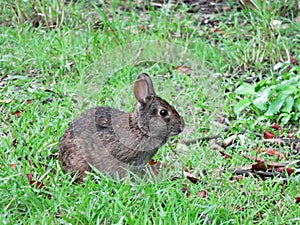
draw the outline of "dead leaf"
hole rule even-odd
[[[19,117],[23,111],[21,110],[22,111],[18,110],[13,113],[16,117]]]
[[[232,180],[239,181],[244,179],[245,177],[241,175],[235,175],[230,179]]]
[[[184,74],[191,75],[193,73],[192,69],[191,69],[187,66],[177,66],[175,69],[179,72]]]
[[[270,150],[267,150],[267,154],[271,155],[275,155],[279,156],[280,161],[281,160],[286,158],[285,157],[283,153],[276,151],[272,149],[268,149]]]
[[[43,183],[39,181],[35,181],[33,178],[33,175],[31,174],[26,174],[26,176],[30,184],[30,186],[37,188],[39,188],[39,189],[44,187],[44,184]]]
[[[12,147],[16,147],[17,143],[18,143],[16,138],[15,137],[12,141]]]
[[[188,172],[184,172],[184,176],[193,183],[195,184],[199,182],[201,181],[197,178],[196,177],[194,174]]]
[[[185,193],[187,198],[190,197],[190,192],[189,192],[187,187],[183,185],[182,190],[183,193]]]
[[[274,124],[269,127],[272,128],[276,130],[281,130],[282,129],[280,125],[276,124]]]
[[[271,139],[275,137],[275,134],[269,131],[265,130],[264,133],[264,138],[267,139]]]
[[[276,171],[282,173],[288,173],[286,174],[291,175],[294,171],[294,169],[290,168],[282,167],[278,167],[280,168],[275,168]]]
[[[204,198],[202,199],[207,198],[207,192],[204,190],[199,190],[201,191],[197,192],[197,196],[202,198]]]
[[[231,11],[231,8],[227,6],[222,8],[224,9],[223,10],[228,12]]]
[[[247,6],[252,9],[256,9],[256,7],[253,3],[252,0],[243,0],[243,1],[239,3],[243,4],[241,5],[245,7],[246,6]]]
[[[299,204],[300,202],[300,197],[296,196],[298,197],[295,197],[296,203],[297,204]]]
[[[148,165],[153,165],[157,164],[157,161],[153,159],[151,159],[148,163],[150,164]]]
[[[231,159],[232,159],[232,156],[231,156],[227,154],[222,151],[219,151],[222,156],[224,156],[224,158]]]
[[[265,162],[261,161],[257,162],[257,163],[252,165],[252,170],[261,171],[266,171],[268,168],[267,164]]]
[[[235,134],[233,135],[232,135],[224,140],[222,144],[223,147],[227,147],[228,146],[236,139],[237,139],[238,136]]]
[[[215,33],[221,32],[221,30],[220,29],[216,29],[212,31]]]
[[[16,165],[14,164],[10,164],[10,169],[15,169]]]
[[[44,188],[44,184],[42,182],[34,180],[33,177],[35,177],[31,174],[26,174],[26,176],[28,180],[31,187],[39,189],[43,189],[47,191],[49,191],[48,189]],[[52,198],[52,195],[50,194],[46,194],[47,198],[50,199]]]
[[[230,207],[232,212],[243,211],[245,210],[245,208],[240,206],[234,205],[233,205]]]

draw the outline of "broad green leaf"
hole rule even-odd
[[[238,114],[242,111],[248,106],[252,103],[247,99],[245,99],[237,103],[234,107],[234,113],[237,114]]]
[[[299,83],[300,79],[300,76],[295,77],[288,79],[290,80],[285,80],[281,82],[281,85],[286,86],[287,84],[287,86],[291,85],[295,86]]]
[[[281,98],[278,98],[272,102],[269,106],[268,111],[264,114],[267,116],[271,116],[279,112],[279,111],[283,104],[285,100]]]
[[[253,86],[249,84],[244,84],[240,86],[235,90],[236,95],[237,94],[242,95],[254,95],[255,93],[254,86]]]
[[[290,114],[284,113],[282,114],[281,115],[281,121],[282,125],[286,125],[289,121],[290,119]]]
[[[266,89],[268,90],[263,91],[259,97],[253,100],[253,104],[259,109],[264,111],[267,110],[268,97],[271,90],[270,89]]]
[[[294,104],[294,98],[290,96],[291,97],[286,98],[284,103],[284,107],[282,108],[282,112],[290,113]]]
[[[281,94],[287,96],[292,94],[296,92],[297,90],[297,89],[296,85],[289,84],[291,85],[281,85],[277,86],[277,90],[280,91]]]

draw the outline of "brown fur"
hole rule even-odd
[[[96,168],[104,174],[108,174],[113,176],[117,174],[121,178],[125,176],[128,169],[135,171],[139,171],[154,155],[163,144],[165,144],[169,136],[178,135],[183,129],[184,123],[182,118],[173,107],[159,97],[155,95],[152,82],[149,76],[145,74],[139,75],[135,84],[134,92],[138,102],[137,106],[134,112],[130,114],[108,107],[96,107],[85,112],[73,121],[60,140],[60,151],[59,158],[62,163],[64,173],[70,171],[78,176],[78,180],[82,180],[85,176],[85,171],[91,171],[90,165]],[[168,116],[162,116],[160,113],[162,109],[168,112]]]

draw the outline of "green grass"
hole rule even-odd
[[[0,1],[0,48],[0,166],[0,224],[246,224],[300,224],[300,209],[294,198],[299,195],[300,175],[293,175],[285,186],[275,178],[265,181],[249,176],[235,182],[229,169],[250,164],[242,155],[256,155],[255,150],[266,147],[254,132],[262,133],[274,122],[285,124],[286,128],[296,127],[295,135],[299,138],[299,120],[282,121],[286,112],[279,110],[271,116],[249,104],[237,113],[233,110],[239,102],[245,99],[252,103],[254,97],[240,95],[235,93],[236,88],[246,83],[254,86],[257,92],[278,84],[299,74],[300,49],[300,23],[295,22],[297,11],[294,7],[285,8],[278,4],[271,5],[266,1],[255,10],[246,7],[239,11],[233,8],[222,16],[216,16],[216,27],[201,23],[199,15],[188,13],[186,6],[158,9],[114,0],[110,6],[101,8],[81,1],[66,4],[62,1]],[[209,123],[214,119],[213,112],[225,115],[227,125],[231,127],[230,132],[224,133],[223,138],[242,131],[246,142],[239,140],[224,150],[233,157],[229,161],[211,147],[210,143],[199,143],[188,146],[176,145],[176,156],[169,145],[162,147],[155,159],[174,166],[156,179],[147,177],[143,180],[121,182],[107,177],[100,178],[99,174],[91,175],[84,184],[76,184],[70,175],[62,172],[56,154],[59,140],[67,126],[77,114],[94,105],[110,106],[129,112],[133,109],[135,102],[132,91],[132,84],[139,72],[146,72],[152,75],[157,93],[172,104],[184,116],[188,132],[174,139],[185,140],[216,134],[220,131]],[[194,184],[185,178],[171,179],[181,173],[184,166],[201,178],[199,183]],[[42,183],[43,187],[29,184],[28,174]],[[189,66],[193,72],[192,76],[181,72],[179,66]],[[288,161],[299,160],[299,155],[288,153]],[[295,105],[291,115],[299,115],[299,108]],[[273,68],[279,62],[286,63],[278,69]],[[275,20],[282,21],[281,26],[272,25]],[[299,99],[299,91],[292,94],[295,99]],[[200,191],[207,192],[206,198],[202,198]],[[201,177],[201,170],[206,170],[206,175]],[[289,151],[283,146],[280,150]],[[277,159],[270,157],[271,162]]]

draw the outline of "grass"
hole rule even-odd
[[[282,112],[266,117],[263,112],[251,106],[235,114],[234,107],[245,97],[236,95],[235,89],[246,82],[263,88],[294,76],[299,72],[299,37],[300,25],[295,20],[296,0],[288,9],[279,4],[272,5],[266,1],[255,10],[247,6],[239,10],[233,7],[222,16],[215,16],[216,25],[204,24],[199,14],[188,13],[187,6],[157,8],[114,0],[107,8],[78,1],[66,4],[62,1],[1,1],[0,30],[1,55],[0,108],[1,113],[0,148],[0,224],[295,224],[300,223],[300,211],[294,197],[299,196],[299,175],[292,176],[284,186],[275,178],[264,181],[250,176],[235,180],[230,169],[238,166],[249,165],[249,160],[244,158],[244,154],[255,155],[254,149],[266,147],[254,133],[262,132],[275,122],[281,123]],[[135,103],[132,93],[132,83],[141,71],[152,74],[155,87],[160,96],[169,101],[184,117],[188,128],[186,133],[174,139],[186,140],[217,133],[216,127],[211,126],[212,112],[222,113],[231,129],[224,137],[229,136],[233,133],[243,133],[246,143],[239,139],[224,151],[233,157],[230,161],[213,149],[211,144],[205,142],[187,146],[177,145],[176,150],[178,155],[174,155],[169,145],[162,147],[155,158],[174,167],[156,179],[150,177],[134,182],[127,180],[122,182],[95,174],[90,176],[84,184],[76,184],[69,174],[64,174],[55,155],[59,140],[67,126],[77,114],[94,105],[110,106],[129,112],[133,109]],[[200,178],[203,169],[206,173],[196,185],[183,176],[173,179],[176,174],[182,174],[183,166]],[[299,122],[287,121],[286,128],[297,127],[295,137],[299,137]],[[289,161],[299,160],[299,155],[288,153]],[[275,70],[273,66],[284,61],[287,65]],[[193,71],[192,76],[183,71],[186,66]],[[293,108],[295,114],[300,112]],[[276,21],[283,23],[277,26]]]

